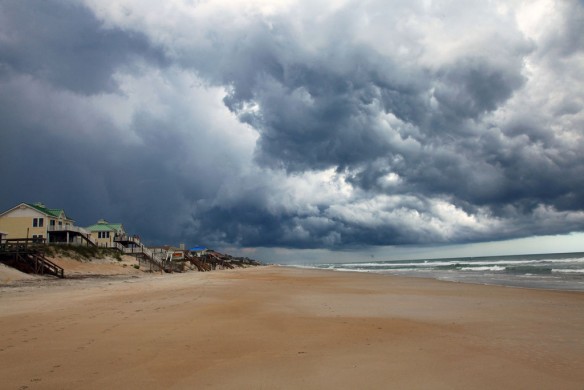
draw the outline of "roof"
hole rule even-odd
[[[105,220],[101,219],[95,224],[87,227],[84,229],[95,232],[100,231],[108,231],[119,232],[123,230],[122,224],[120,223],[110,223]]]
[[[28,206],[47,215],[47,216],[51,216],[56,218],[60,218],[62,214],[65,219],[69,219],[66,215],[63,209],[51,209],[47,208],[41,203],[29,204],[31,203],[24,203]]]
[[[208,249],[206,248],[201,246],[197,246],[192,248],[188,249],[191,251],[202,251]]]
[[[49,217],[56,218],[62,218],[72,222],[74,222],[74,220],[68,217],[65,213],[63,209],[50,209],[46,207],[40,202],[35,204],[27,203],[22,202],[15,206],[3,212],[0,212],[0,217],[20,207],[25,206],[37,211]]]
[[[58,218],[63,218],[69,221],[74,222],[71,218],[67,217],[63,209],[50,209],[45,207],[44,204],[40,203],[30,204],[32,203],[24,203],[24,202],[15,206],[10,209],[0,213],[0,217],[1,216],[10,212],[20,207],[25,206],[37,211],[49,217]]]

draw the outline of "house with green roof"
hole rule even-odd
[[[107,247],[111,247],[115,246],[115,237],[125,236],[125,232],[122,223],[110,223],[104,219],[100,219],[96,224],[89,226],[85,228],[89,233],[92,239],[95,241],[98,246]]]
[[[89,244],[93,244],[88,238],[88,233],[81,228],[74,226],[74,220],[68,217],[63,209],[48,208],[42,203],[22,203],[10,209],[0,213],[0,230],[5,233],[5,239],[34,239],[40,242],[56,243],[79,244],[85,243]]]

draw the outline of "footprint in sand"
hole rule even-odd
[[[60,368],[62,366],[60,365],[54,365],[52,369],[48,372],[50,373],[54,373],[56,369]]]

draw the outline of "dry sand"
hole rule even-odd
[[[0,287],[0,387],[4,389],[99,389],[114,388],[145,389],[171,388],[260,389],[557,389],[584,389],[584,294],[580,292],[559,292],[461,284],[378,275],[273,267],[261,267],[218,272],[116,277],[101,279],[67,280],[36,284],[26,283]]]
[[[66,256],[49,256],[50,260],[65,270],[65,276],[69,279],[111,277],[144,276],[144,272],[133,267],[139,265],[138,261],[134,257],[125,255],[119,260],[110,257],[106,257],[101,259],[83,260],[76,259]],[[0,263],[0,286],[11,286],[57,284],[59,279],[24,273]]]

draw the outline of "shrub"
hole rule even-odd
[[[108,256],[114,258],[118,261],[122,261],[122,255],[118,250],[111,248],[96,247],[90,246],[66,245],[58,245],[52,244],[46,246],[44,249],[48,256],[61,255],[66,256],[80,261],[84,260],[101,259]]]

